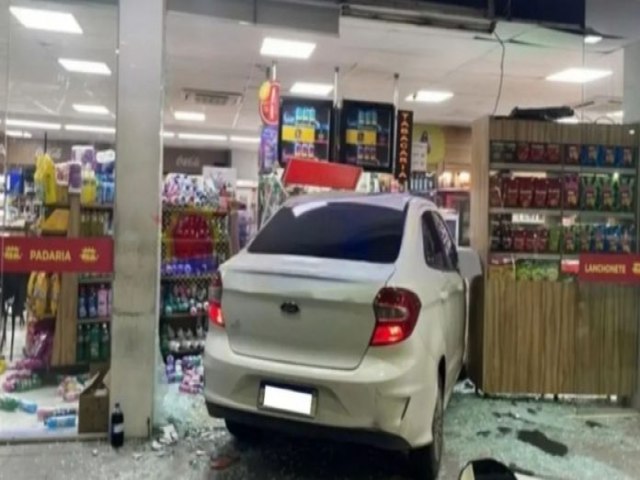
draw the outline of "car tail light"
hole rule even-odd
[[[209,318],[211,325],[224,328],[225,327],[225,323],[222,310],[222,294],[223,288],[221,276],[219,272],[214,275],[211,286],[209,309]]]
[[[371,346],[381,346],[397,344],[407,339],[412,333],[416,325],[421,308],[421,304],[417,295],[409,290],[398,288],[383,288],[378,293],[374,301],[374,311],[376,319],[376,324],[371,341]]]

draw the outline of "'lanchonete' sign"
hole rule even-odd
[[[85,272],[98,273],[113,273],[113,240],[107,237],[93,238],[45,238],[5,237],[0,239],[0,250],[2,254],[0,261],[0,271],[24,273],[34,271],[39,271],[69,273],[81,273]]]
[[[640,255],[632,254],[581,254],[578,277],[580,281],[614,283],[640,283]]]

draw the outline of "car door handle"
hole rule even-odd
[[[441,290],[439,294],[441,301],[445,301],[447,300],[449,296],[449,292],[446,290]]]

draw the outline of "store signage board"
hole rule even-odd
[[[62,238],[40,237],[1,237],[0,242],[0,249],[2,253],[2,268],[3,272],[26,273],[33,271],[40,271],[56,273],[113,273],[114,255],[113,241],[111,237],[91,238]]]
[[[581,254],[579,264],[578,277],[579,281],[586,282],[619,283],[640,283],[640,255],[636,254]]]
[[[399,183],[403,184],[407,183],[411,175],[412,149],[413,117],[413,111],[399,110],[397,113],[396,143],[395,176]]]
[[[271,81],[265,81],[262,85],[259,91],[259,113],[263,124],[274,126],[278,124],[280,116],[280,87],[279,83]]]
[[[196,175],[202,174],[203,168],[209,166],[228,167],[231,163],[231,151],[227,149],[208,150],[204,149],[169,147],[165,147],[163,151],[163,171],[166,173],[178,173]]]
[[[334,163],[313,161],[304,159],[291,159],[288,163],[282,178],[283,184],[288,185],[297,185],[312,186],[330,188],[338,190],[355,190],[362,173],[362,168]]]
[[[280,85],[276,82],[267,80],[262,85],[259,91],[258,108],[262,124],[258,157],[258,169],[262,174],[271,173],[278,165],[278,146],[280,111]]]
[[[412,146],[411,157],[411,171],[416,172],[427,172],[428,152],[428,144],[420,142],[413,142]]]

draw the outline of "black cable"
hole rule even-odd
[[[500,67],[500,77],[498,90],[493,111],[492,116],[496,115],[498,109],[502,94],[504,79],[504,70],[506,51],[506,47],[504,41],[500,37],[496,31],[493,32],[497,40],[500,44],[502,49]]]

